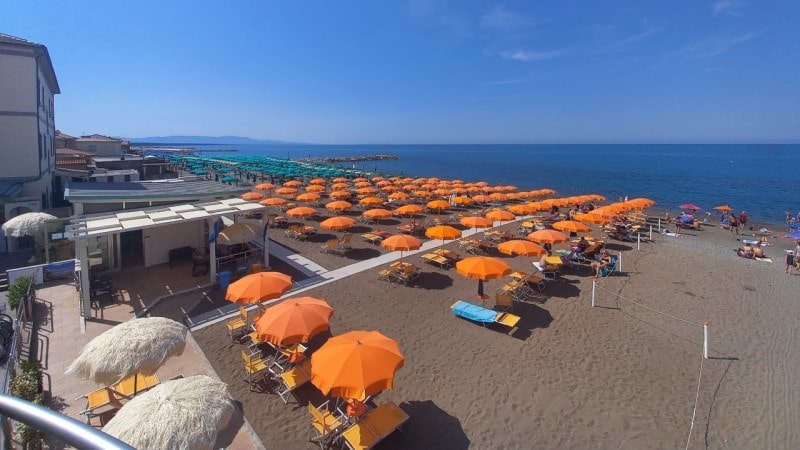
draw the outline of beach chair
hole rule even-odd
[[[451,308],[455,315],[469,320],[477,322],[485,326],[494,323],[500,324],[509,327],[512,331],[521,319],[521,317],[505,312],[499,312],[489,309],[461,300],[454,302]]]
[[[255,324],[251,325],[251,327],[254,330],[246,334],[249,340],[247,345],[247,349],[251,357],[257,356],[261,356],[261,345],[265,343],[261,338],[258,333],[254,328]]]
[[[272,373],[273,379],[279,383],[276,392],[286,405],[288,403],[289,396],[298,388],[310,382],[310,377],[311,359],[304,359],[301,363],[282,371],[278,371],[283,367],[279,365],[274,364],[270,366],[270,373]]]
[[[246,334],[247,326],[248,315],[247,310],[243,307],[239,307],[239,315],[240,316],[226,322],[226,326],[229,334],[232,340],[236,340],[245,334]]]
[[[341,427],[346,423],[328,410],[328,405],[329,401],[326,401],[317,408],[309,401],[308,408],[311,418],[312,434],[310,441],[316,443],[323,449],[329,447],[337,436]]]
[[[460,255],[459,254],[449,250],[440,248],[441,249],[436,249],[433,253],[448,259],[449,260],[454,264],[456,262],[460,259]]]
[[[246,351],[242,349],[242,357],[247,381],[248,381],[250,391],[254,391],[259,382],[264,381],[269,372],[269,367],[265,359],[253,357]]]
[[[595,261],[595,257],[602,248],[604,244],[599,242],[595,242],[588,247],[582,252],[578,254],[578,261],[586,263],[590,263]]]
[[[376,234],[372,233],[366,233],[361,235],[364,240],[374,245],[378,244],[382,241],[382,237]]]
[[[384,268],[379,271],[379,279],[385,281],[392,283],[396,281],[399,281],[397,277],[397,271],[393,268]]]
[[[513,312],[514,296],[510,293],[505,291],[496,292],[495,299],[495,309],[500,311]]]
[[[103,418],[111,415],[122,406],[124,401],[128,400],[137,394],[146,391],[158,384],[160,381],[156,374],[146,376],[138,373],[130,376],[113,385],[97,389],[77,398],[76,400],[86,399],[86,403],[85,408],[78,413],[85,416],[88,424],[91,424],[92,418],[101,417],[101,423]]]
[[[361,420],[345,429],[341,434],[339,438],[344,446],[351,450],[367,450],[372,448],[396,430],[400,430],[403,424],[409,420],[409,415],[395,404],[390,402],[390,403],[383,404],[365,414]]]
[[[350,233],[346,233],[338,243],[338,247],[341,251],[346,252],[353,249],[353,248],[351,244],[352,236],[354,236]]]
[[[332,238],[334,239],[329,239],[326,243],[321,246],[321,252],[328,254],[333,252],[336,251],[339,242],[338,239]]]
[[[618,255],[610,255],[611,262],[607,265],[599,269],[599,273],[600,277],[606,277],[611,275],[615,273],[617,269],[618,261]]]
[[[433,253],[429,253],[421,256],[426,262],[440,266],[440,268],[444,269],[450,266],[454,262],[449,259],[437,254]]]
[[[396,276],[399,282],[404,283],[402,284],[407,285],[419,276],[419,271],[417,267],[413,265],[409,264],[400,268],[400,270],[396,271]]]
[[[284,232],[285,236],[294,239],[298,238],[298,228],[303,227],[300,225],[290,225]]]
[[[558,266],[554,265],[547,265],[543,266],[539,261],[533,261],[532,264],[537,270],[537,271],[541,273],[545,279],[556,279],[558,274],[557,273]]]

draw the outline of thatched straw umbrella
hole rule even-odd
[[[235,409],[225,384],[205,375],[199,375],[164,382],[126,403],[101,430],[139,449],[214,449],[219,431],[227,425]]]
[[[90,379],[101,385],[112,385],[134,374],[152,375],[170,356],[182,354],[185,344],[187,327],[173,320],[160,317],[138,318],[116,325],[93,339],[84,347],[79,355],[67,369],[66,373]]]
[[[10,219],[3,224],[2,228],[6,236],[13,237],[33,236],[38,237],[43,227],[47,221],[56,220],[55,216],[46,213],[36,212],[33,212],[20,215]]]

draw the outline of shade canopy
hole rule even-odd
[[[320,227],[327,230],[340,231],[350,228],[356,225],[355,220],[349,217],[343,216],[339,216],[326,219],[320,223]]]
[[[564,243],[569,241],[569,236],[561,232],[554,230],[546,229],[535,231],[527,235],[527,238],[532,241],[538,243],[548,243],[552,244],[557,243]]]
[[[196,449],[209,450],[220,447],[215,445],[219,432],[229,423],[235,409],[226,384],[205,375],[198,375],[163,382],[126,403],[104,427],[102,431],[121,440],[137,449]]]
[[[387,219],[392,217],[392,212],[386,209],[380,208],[373,208],[375,209],[370,209],[366,211],[362,214],[364,218],[376,220],[383,219]]]
[[[461,237],[462,233],[461,231],[453,227],[445,225],[441,225],[437,226],[431,227],[426,230],[425,235],[429,238],[433,239],[437,239],[448,240],[457,239]]]
[[[173,320],[161,317],[151,317],[149,318],[138,318],[116,325],[93,339],[85,345],[78,356],[67,369],[66,373],[89,379],[100,385],[112,385],[134,374],[152,375],[170,357],[182,354],[188,329],[183,325]]]
[[[287,210],[285,214],[290,217],[308,217],[313,216],[318,212],[314,208],[308,207],[295,207]]]
[[[540,246],[533,242],[528,240],[514,239],[500,243],[497,246],[498,251],[504,254],[511,255],[534,256],[538,256],[544,254],[545,250]]]
[[[488,219],[494,221],[507,221],[514,220],[516,217],[512,212],[504,210],[491,210],[484,216]]]
[[[248,275],[234,282],[229,285],[224,298],[235,303],[257,303],[266,300],[277,298],[292,288],[292,278],[288,275],[278,272],[268,271]]]
[[[404,234],[395,234],[381,241],[381,246],[390,250],[397,251],[405,251],[416,250],[420,248],[422,244],[420,240],[412,236]]]
[[[361,399],[392,387],[395,374],[404,364],[404,359],[397,342],[376,331],[353,331],[331,338],[311,356],[311,381],[323,394],[347,398]]]
[[[465,277],[483,280],[496,279],[504,277],[512,272],[510,266],[503,261],[492,257],[476,256],[463,259],[456,263],[457,272]]]
[[[285,300],[265,310],[255,322],[255,329],[259,337],[263,340],[278,345],[289,345],[300,342],[307,342],[311,338],[319,333],[329,329],[329,322],[334,310],[325,300],[311,297],[299,297]]]
[[[12,237],[33,236],[37,236],[42,232],[42,228],[47,221],[56,220],[55,216],[46,213],[36,212],[22,214],[12,218],[7,221],[1,226],[6,236]]]
[[[492,226],[493,222],[486,218],[478,216],[468,216],[460,219],[460,224],[467,227],[476,228],[487,228]]]
[[[562,231],[579,233],[583,232],[587,232],[591,231],[591,227],[585,224],[578,221],[570,220],[565,220],[556,222],[552,225],[554,229]]]
[[[238,222],[222,230],[218,235],[216,241],[217,244],[228,245],[243,244],[255,239],[260,236],[261,230],[259,225],[247,222]]]

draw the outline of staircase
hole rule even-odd
[[[0,292],[4,292],[8,290],[9,287],[8,276],[7,272],[3,271],[4,272],[0,272]]]

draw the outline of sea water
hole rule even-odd
[[[205,151],[217,149],[237,149],[220,155],[260,155],[294,159],[330,156],[354,156],[376,154],[395,154],[399,159],[343,163],[344,166],[394,175],[461,179],[467,182],[486,181],[493,184],[514,185],[524,190],[550,187],[565,196],[598,192],[613,201],[623,198],[647,197],[656,201],[658,208],[677,211],[680,204],[693,203],[710,212],[715,205],[728,204],[737,212],[745,209],[752,219],[773,223],[783,223],[786,209],[796,214],[800,208],[800,144],[769,144],[613,145],[603,145],[276,145],[194,146]]]

